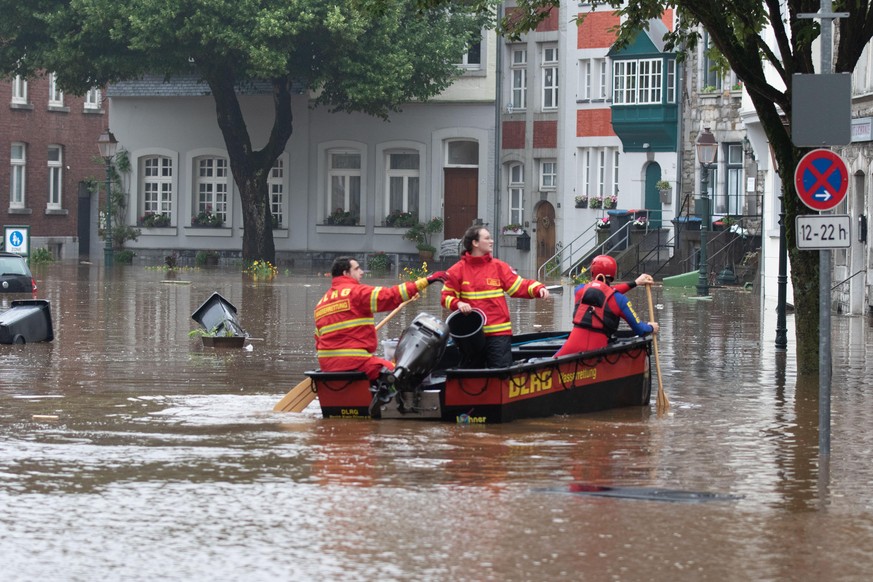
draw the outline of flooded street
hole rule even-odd
[[[867,580],[873,570],[873,401],[868,397],[873,329],[866,318],[833,317],[832,441],[829,471],[819,471],[817,379],[799,381],[795,375],[793,317],[788,317],[790,354],[774,354],[775,311],[762,314],[757,296],[735,289],[714,289],[711,302],[692,299],[693,292],[655,287],[663,385],[672,405],[669,414],[638,408],[486,426],[394,421],[323,420],[315,402],[302,414],[274,414],[271,407],[315,365],[312,311],[330,279],[282,273],[274,282],[256,284],[233,268],[179,272],[174,280],[143,267],[117,267],[108,275],[97,266],[55,265],[36,271],[41,297],[51,302],[54,342],[0,346],[0,580],[629,580]],[[197,326],[190,316],[215,290],[237,307],[241,325],[254,339],[251,350],[207,348],[187,334]],[[570,297],[567,291],[550,302],[510,300],[516,333],[570,327]],[[437,286],[389,323],[379,337],[396,337],[420,310],[442,315]],[[611,486],[629,495],[614,497],[585,494],[596,486]],[[648,311],[643,288],[629,294],[639,313]],[[674,492],[658,499],[637,495],[655,490]]]

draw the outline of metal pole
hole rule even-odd
[[[111,158],[106,157],[106,194],[107,208],[104,253],[104,261],[105,267],[112,267],[114,263],[114,253],[112,235],[112,211],[111,188]]]
[[[778,351],[785,351],[787,348],[787,334],[786,313],[787,291],[787,256],[785,222],[785,208],[783,196],[779,196],[780,205],[779,222],[779,244],[778,265],[777,288],[777,313],[775,346]]]
[[[819,280],[819,308],[820,312],[819,331],[820,338],[819,349],[819,455],[825,457],[830,455],[830,434],[831,424],[830,420],[831,398],[831,325],[830,302],[831,250],[820,250]],[[820,0],[821,22],[821,66],[823,75],[833,73],[832,53],[833,35],[833,20],[831,0]]]
[[[702,172],[701,183],[702,192],[701,199],[703,207],[703,222],[701,226],[700,241],[700,254],[699,275],[698,282],[696,287],[698,296],[709,296],[708,274],[707,253],[709,218],[708,173],[709,168],[709,164],[701,163]]]

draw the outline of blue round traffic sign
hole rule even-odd
[[[845,161],[838,155],[828,149],[815,149],[803,156],[797,166],[795,173],[795,184],[798,195],[803,203],[812,210],[824,211],[834,208],[844,199],[848,186],[849,180],[847,167]]]
[[[14,247],[19,247],[23,244],[24,240],[21,231],[12,231],[10,235],[10,242]]]

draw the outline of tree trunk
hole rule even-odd
[[[266,260],[275,265],[275,249],[272,227],[272,217],[267,179],[276,159],[284,150],[293,130],[291,104],[290,80],[283,78],[273,80],[274,121],[269,139],[264,148],[258,151],[253,150],[236,91],[235,82],[228,70],[204,71],[204,76],[211,88],[216,105],[217,118],[228,152],[231,171],[240,193],[244,229],[242,251],[243,261]]]

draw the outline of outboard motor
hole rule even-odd
[[[395,367],[394,371],[384,368],[377,383],[373,400],[370,407],[371,417],[377,406],[389,402],[396,392],[413,390],[427,377],[442,358],[449,336],[449,327],[438,318],[428,313],[419,313],[401,335],[395,350]]]

